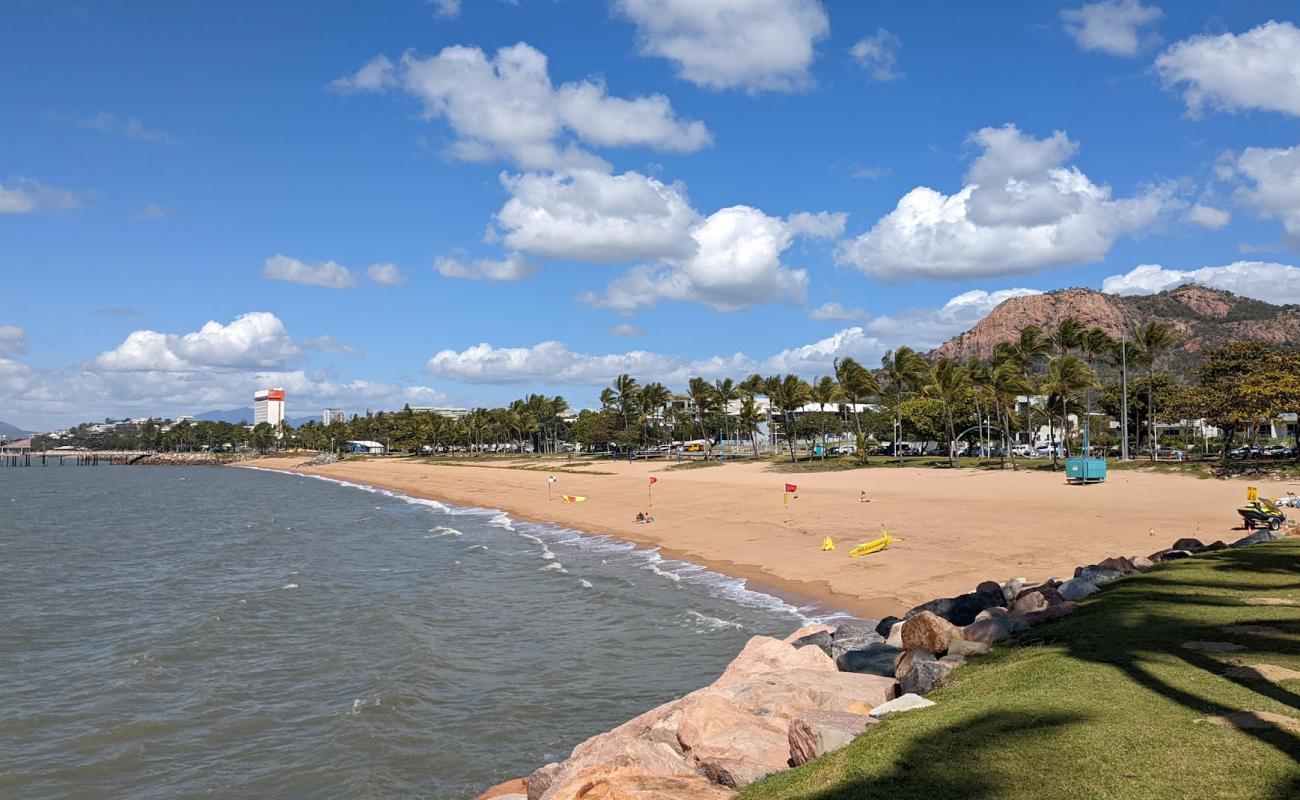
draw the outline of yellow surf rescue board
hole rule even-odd
[[[883,535],[879,538],[862,544],[850,551],[849,556],[855,558],[861,556],[869,555],[880,551],[884,549],[893,542],[899,541],[899,539],[890,535],[887,531],[882,531]]]

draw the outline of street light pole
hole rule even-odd
[[[1127,382],[1126,337],[1126,332],[1122,332],[1121,348],[1122,390],[1121,399],[1122,431],[1121,458],[1124,462],[1129,460],[1128,413]]]

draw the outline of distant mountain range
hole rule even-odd
[[[6,422],[0,422],[0,438],[11,440],[21,439],[32,435],[32,432],[26,431]]]
[[[244,423],[251,423],[254,418],[254,411],[252,407],[245,407],[227,410],[213,410],[194,415],[195,419],[199,421],[226,422],[235,424]],[[308,421],[320,422],[321,418],[317,416],[291,418],[287,420],[292,426],[296,427]]]
[[[1050,332],[1064,318],[1073,317],[1086,327],[1099,326],[1115,339],[1149,320],[1158,320],[1174,328],[1181,340],[1168,359],[1172,364],[1192,362],[1199,351],[1221,345],[1230,340],[1251,339],[1284,346],[1300,346],[1300,305],[1279,306],[1191,283],[1153,295],[1137,296],[1112,295],[1093,290],[1074,288],[1011,298],[998,305],[975,326],[932,351],[934,357],[966,358],[972,356],[989,357],[1000,342],[1014,340],[1022,328],[1033,323]]]

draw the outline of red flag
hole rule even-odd
[[[649,484],[653,485],[653,484],[657,483],[657,477],[651,476],[649,479]]]
[[[784,491],[787,493],[792,493],[797,491],[797,486],[793,484],[787,483],[786,482]]]

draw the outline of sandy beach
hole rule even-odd
[[[513,468],[499,461],[436,466],[411,459],[377,459],[308,467],[303,456],[257,459],[250,466],[324,476],[467,506],[500,508],[516,517],[619,537],[754,583],[756,587],[868,617],[897,613],[932,598],[969,591],[980,581],[1072,575],[1073,567],[1114,555],[1146,555],[1183,536],[1230,541],[1241,536],[1235,508],[1244,501],[1248,480],[1210,480],[1167,474],[1114,472],[1106,483],[1090,486],[1065,485],[1062,473],[884,468],[782,475],[761,464],[733,464],[693,469],[667,469],[664,462],[598,462],[576,467]],[[850,548],[879,535],[882,527],[903,540],[875,556],[849,558]],[[647,491],[651,475],[659,479],[653,488],[653,525],[635,524],[636,513],[649,510]],[[1268,496],[1298,490],[1295,484],[1270,482],[1260,488]],[[787,509],[782,496],[786,481],[799,486]],[[586,496],[586,503],[563,504],[561,494]],[[836,543],[833,553],[820,549],[826,535]],[[558,478],[548,501],[547,474]],[[859,491],[865,491],[872,502],[858,503]]]

